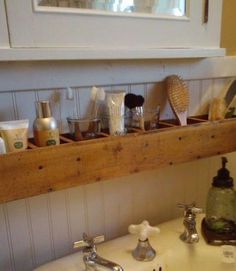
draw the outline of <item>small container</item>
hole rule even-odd
[[[145,109],[144,111],[143,107],[137,107],[130,109],[126,109],[125,123],[127,128],[137,128],[145,131],[158,129],[159,123],[160,110],[160,106],[158,106],[154,109]]]
[[[148,109],[144,111],[144,127],[146,131],[150,130],[154,130],[159,128],[160,109],[160,108],[159,104],[155,109]]]
[[[16,120],[10,121],[0,122],[0,135],[3,139],[7,154],[9,152],[16,152],[21,151],[27,149],[28,145],[28,133],[29,121],[30,120],[27,119],[23,120]],[[4,152],[4,148],[3,146],[3,150]]]
[[[112,91],[106,92],[106,104],[108,112],[109,120],[109,131],[110,135],[117,136],[126,134],[125,133],[125,128],[124,121],[125,117],[124,103],[125,91],[121,90],[122,91]]]
[[[51,113],[49,101],[38,101],[40,102],[36,102],[36,114],[37,116],[35,120],[33,125],[34,139],[35,144],[39,147],[41,147],[53,145],[58,145],[60,144],[59,133],[56,120],[53,118]]]
[[[100,119],[96,118],[93,119],[73,118],[68,117],[67,120],[69,127],[70,134],[72,138],[73,139],[77,141],[91,139],[98,137],[98,133],[102,132],[101,131],[101,123]]]

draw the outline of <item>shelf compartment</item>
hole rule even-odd
[[[100,138],[75,142],[66,142],[65,138],[63,145],[38,148],[34,146],[27,150],[22,152],[5,154],[0,156],[0,202],[2,203],[59,190],[71,187],[106,180],[115,177],[123,176],[147,170],[156,169],[167,166],[198,159],[231,152],[236,150],[236,119],[228,119],[214,122],[204,121],[204,118],[194,117],[194,124],[180,127],[173,124],[170,125],[168,121],[162,121],[160,129],[149,131],[138,131],[122,136],[116,137],[104,135]]]

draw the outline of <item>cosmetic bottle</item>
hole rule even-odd
[[[34,139],[35,144],[39,147],[54,145],[59,145],[60,143],[59,136],[59,132],[55,118],[52,117],[49,101],[38,101],[40,102],[36,102],[36,118],[33,125]]]

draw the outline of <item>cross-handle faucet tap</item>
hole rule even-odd
[[[94,271],[98,270],[98,266],[101,269],[113,271],[124,271],[122,267],[119,265],[111,261],[105,259],[101,257],[97,254],[97,251],[96,244],[103,242],[105,240],[104,235],[99,236],[92,238],[88,236],[88,235],[84,233],[83,236],[83,240],[75,242],[74,243],[74,248],[83,248],[83,251],[84,255],[83,259],[86,269],[86,271]]]
[[[185,242],[190,244],[195,243],[199,241],[199,237],[198,233],[196,229],[196,214],[201,213],[202,213],[202,209],[195,206],[195,203],[189,204],[180,204],[180,202],[177,206],[184,209],[184,219],[183,224],[185,228],[184,232],[180,235],[180,239]]]

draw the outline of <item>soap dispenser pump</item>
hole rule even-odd
[[[233,180],[228,169],[226,167],[227,159],[224,157],[222,157],[222,168],[218,170],[217,176],[213,178],[212,186],[208,193],[206,207],[206,216],[202,222],[202,229],[203,235],[208,243],[213,245],[232,244],[236,244],[236,193],[233,186]]]
[[[137,247],[132,251],[132,254],[135,259],[139,261],[151,261],[155,258],[156,254],[156,252],[152,247],[149,242],[148,236],[155,234],[160,233],[160,229],[158,227],[154,227],[150,226],[148,221],[144,220],[141,224],[137,225],[130,225],[128,229],[129,233],[134,234],[138,234],[139,236]]]

